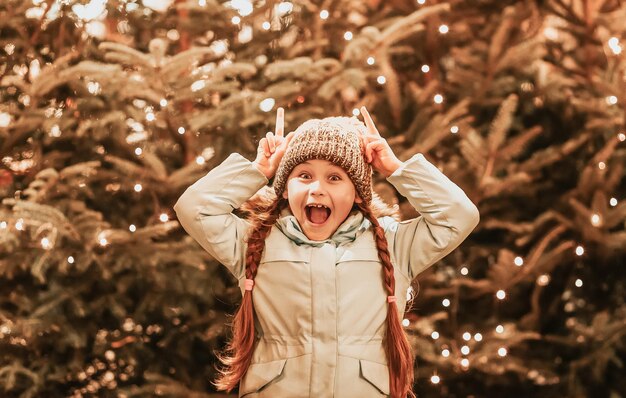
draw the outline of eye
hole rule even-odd
[[[329,179],[332,181],[340,181],[342,180],[341,176],[337,175],[338,174],[334,174],[329,177]]]
[[[310,178],[310,175],[309,174],[305,172],[301,172],[298,176],[300,178],[306,179]]]

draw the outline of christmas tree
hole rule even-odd
[[[481,223],[461,246],[416,279],[403,324],[416,356],[416,394],[423,396],[625,396],[626,322],[626,206],[625,161],[626,57],[621,44],[626,38],[626,4],[613,0],[482,1],[382,0],[353,1],[147,0],[4,0],[0,6],[0,198],[0,395],[10,397],[149,396],[214,397],[215,354],[229,338],[231,317],[241,297],[235,279],[179,227],[171,207],[184,190],[234,151],[253,159],[257,143],[274,125],[276,107],[284,106],[287,132],[309,118],[358,114],[364,104],[402,161],[421,152],[465,191],[480,210]],[[420,215],[378,174],[375,190],[407,219]]]

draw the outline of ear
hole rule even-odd
[[[357,194],[356,194],[354,202],[358,204],[359,204],[363,202],[362,198]]]
[[[282,196],[284,199],[288,199],[288,193],[287,188],[285,188],[282,194]]]

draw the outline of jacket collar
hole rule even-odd
[[[297,220],[288,207],[282,211],[280,216],[275,225],[282,233],[298,245],[306,244],[316,247],[320,247],[327,243],[330,243],[338,246],[344,243],[352,242],[364,231],[368,229],[371,224],[363,215],[360,211],[356,210],[352,211],[343,223],[342,223],[331,237],[322,241],[314,241],[306,237]]]

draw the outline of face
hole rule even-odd
[[[312,240],[324,240],[329,238],[346,219],[355,203],[363,202],[358,196],[354,185],[345,171],[340,167],[326,160],[313,159],[301,163],[295,167],[289,175],[283,197],[288,199],[290,208],[307,237]]]

